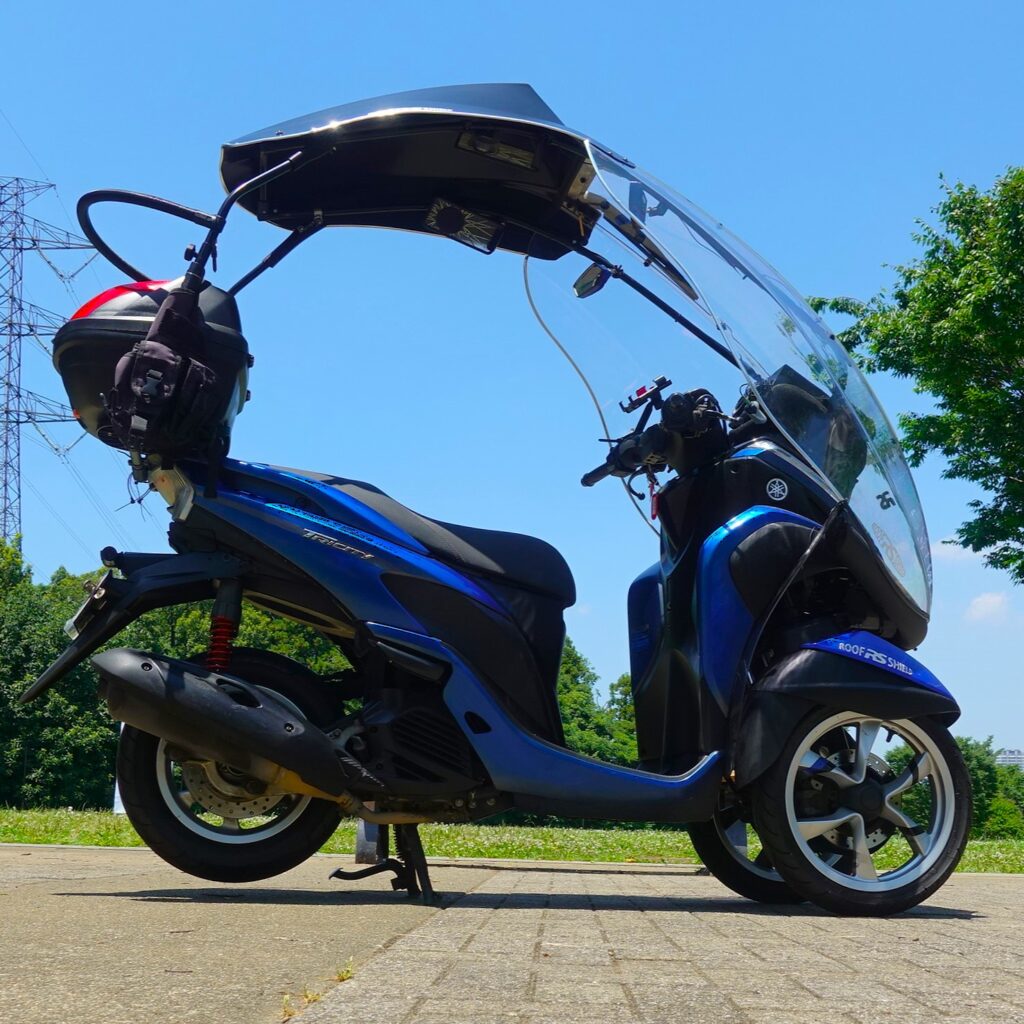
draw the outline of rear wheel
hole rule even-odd
[[[318,850],[334,832],[342,816],[337,804],[305,796],[265,793],[261,784],[226,765],[212,762],[176,762],[165,741],[126,725],[118,743],[117,777],[126,813],[143,840],[164,860],[190,874],[215,881],[240,882],[268,878],[298,865]],[[230,670],[318,725],[327,726],[340,714],[339,703],[316,675],[288,659],[265,652],[242,649],[233,654]]]
[[[824,908],[840,914],[883,916],[907,910],[937,891],[957,865],[966,844],[971,814],[970,779],[960,751],[947,729],[931,719],[889,721],[861,714],[818,708],[798,724],[774,766],[753,786],[754,813],[759,833],[776,868],[793,889]]]
[[[716,878],[734,892],[749,899],[770,904],[792,904],[804,901],[775,870],[753,826],[751,812],[731,795],[724,793],[712,821],[689,824],[688,829],[696,852],[704,865]]]

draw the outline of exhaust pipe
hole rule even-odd
[[[195,664],[122,647],[95,655],[91,660],[101,677],[100,691],[112,717],[162,739],[201,760],[223,762],[282,791],[305,792],[338,801],[358,814],[362,802],[346,792],[352,780],[342,765],[328,736],[320,729],[256,687],[236,677],[204,670]]]

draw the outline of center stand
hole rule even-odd
[[[421,896],[424,904],[434,904],[440,901],[433,888],[429,875],[428,866],[416,824],[393,825],[398,858],[389,857],[388,825],[378,825],[377,844],[377,863],[365,868],[352,871],[337,869],[328,877],[354,881],[389,871],[394,872],[395,876],[391,883],[394,890],[406,889],[410,898]]]

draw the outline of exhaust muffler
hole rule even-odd
[[[237,677],[205,670],[195,664],[121,647],[98,654],[91,659],[102,680],[100,690],[112,717],[160,738],[194,758],[225,763],[283,791],[301,791],[359,805],[358,799],[346,799],[350,778],[336,754],[332,742],[322,730],[263,691]]]

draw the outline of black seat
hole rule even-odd
[[[571,606],[576,600],[575,584],[569,567],[562,555],[551,545],[537,538],[509,532],[488,530],[446,523],[423,516],[402,505],[373,485],[326,474],[288,468],[287,472],[331,486],[372,508],[418,541],[441,560],[491,578],[503,585],[526,589],[557,599],[562,608]]]
[[[437,583],[398,574],[385,575],[385,585],[439,638],[453,646],[490,681],[497,695],[526,728],[556,744],[565,742],[556,691],[565,633],[563,610],[575,602],[575,583],[565,559],[552,545],[530,536],[450,524],[419,515],[370,484],[308,471],[288,469],[290,473],[334,488],[369,507],[417,540],[438,559],[475,577],[506,609],[512,622],[499,620],[473,601]]]

